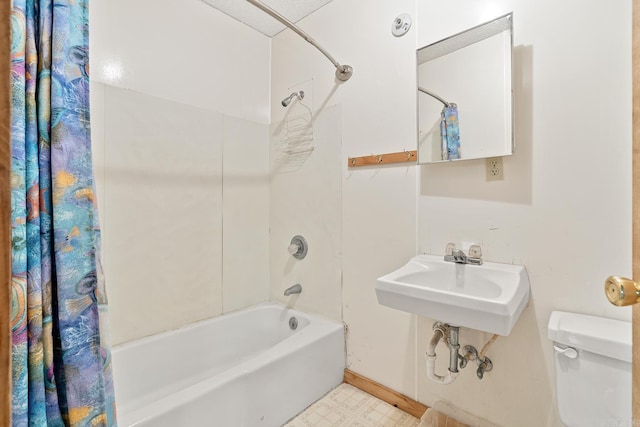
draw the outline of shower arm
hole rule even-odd
[[[278,12],[257,0],[246,0],[250,3],[277,20],[292,30],[309,43],[318,49],[336,68],[336,78],[341,81],[347,81],[353,75],[353,68],[348,65],[342,65],[337,61],[310,36]]]
[[[431,92],[424,88],[419,86],[418,89],[419,91],[424,93],[436,99],[445,105],[446,108],[452,104],[448,102],[439,96]]]

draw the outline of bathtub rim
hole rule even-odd
[[[111,347],[111,353],[119,353],[127,349],[139,347],[147,343],[159,340],[162,338],[169,337],[188,329],[193,329],[204,326],[217,321],[222,321],[223,316],[227,320],[232,317],[236,317],[246,312],[257,310],[264,308],[278,308],[288,310],[292,316],[307,318],[310,324],[312,323],[323,324],[327,326],[334,325],[341,325],[346,332],[346,326],[343,322],[339,322],[322,316],[315,313],[307,313],[277,302],[267,301],[263,301],[243,308],[236,309],[216,316],[200,320],[175,328],[142,337],[129,341],[117,344]]]

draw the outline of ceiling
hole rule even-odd
[[[274,36],[286,28],[285,26],[270,16],[249,3],[245,0],[202,0],[202,1],[245,24],[270,37]],[[266,5],[277,11],[284,16],[290,21],[295,23],[330,2],[332,0],[260,0]]]

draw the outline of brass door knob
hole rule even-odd
[[[640,283],[620,276],[611,276],[606,279],[605,286],[605,292],[608,299],[611,303],[617,306],[627,306],[640,302]]]

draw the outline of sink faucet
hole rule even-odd
[[[294,294],[300,294],[302,291],[302,287],[300,284],[296,284],[288,288],[284,291],[284,296],[288,296]]]
[[[469,249],[469,255],[467,255],[460,249],[455,248],[455,244],[449,243],[446,249],[446,254],[444,257],[444,261],[457,263],[462,264],[482,265],[482,254],[481,249],[479,245],[471,245]]]
[[[468,258],[464,252],[460,249],[453,249],[452,254],[452,261],[456,263],[459,263],[466,264],[468,260]]]

